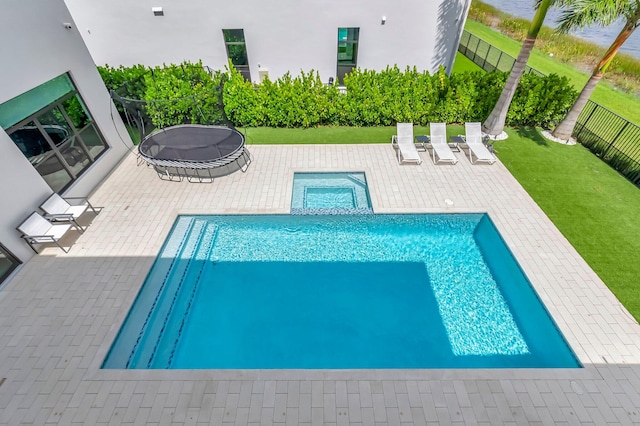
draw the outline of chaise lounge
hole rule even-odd
[[[399,164],[403,164],[405,162],[413,162],[421,165],[422,160],[414,143],[413,123],[397,123],[397,135],[392,135],[392,146],[397,149],[397,155]]]
[[[477,122],[472,122],[468,123],[465,123],[465,135],[460,135],[464,141],[464,146],[468,148],[469,159],[472,164],[474,164],[480,161],[486,162],[492,165],[496,160],[496,159],[483,142],[483,135],[481,129],[481,123]],[[475,162],[473,159],[475,156]]]
[[[38,254],[40,252],[33,246],[36,244],[54,243],[66,253],[68,253],[68,249],[65,249],[59,242],[73,226],[81,232],[80,226],[74,223],[54,224],[50,222],[37,212],[33,212],[24,222],[16,228],[22,233],[22,237],[29,245],[34,252]]]
[[[453,152],[447,142],[446,129],[446,123],[430,123],[430,133],[429,144],[432,149],[432,157],[434,164],[438,164],[440,162],[447,162],[452,164],[456,164],[458,160]]]
[[[83,197],[64,198],[54,192],[40,207],[45,213],[45,218],[52,222],[70,222],[74,224],[82,231],[85,231],[77,222],[80,216],[90,209],[97,215],[96,209],[90,203],[87,198]],[[74,205],[70,204],[69,201],[74,201]]]

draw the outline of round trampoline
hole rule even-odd
[[[160,178],[171,180],[181,180],[185,177],[190,181],[196,180],[200,182],[211,181],[218,176],[230,173],[238,169],[246,171],[251,160],[250,155],[245,146],[245,137],[235,129],[223,126],[185,125],[177,125],[160,130],[145,137],[138,147],[140,157],[150,165],[154,167]]]

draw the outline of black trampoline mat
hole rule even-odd
[[[166,128],[148,136],[140,143],[139,150],[142,155],[159,160],[166,160],[200,162],[209,162],[224,158],[232,154],[244,145],[244,136],[236,130],[226,127],[218,126],[180,125]]]

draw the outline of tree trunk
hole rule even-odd
[[[547,11],[551,4],[551,0],[540,0],[534,17],[528,30],[526,38],[523,44],[498,101],[493,110],[482,126],[483,132],[492,136],[499,136],[503,131],[507,113],[521,77],[529,57],[534,46],[535,41],[544,21]]]
[[[484,133],[494,136],[500,135],[503,131],[507,113],[519,82],[524,72],[525,67],[534,45],[536,38],[528,35],[523,44],[519,54],[513,66],[499,99],[490,115],[484,122],[482,127]]]
[[[564,119],[559,124],[552,133],[553,136],[562,140],[569,140],[571,137],[579,116],[586,105],[597,84],[603,75],[603,73],[597,72],[591,76],[589,80],[582,90],[577,99]]]
[[[634,31],[636,27],[637,17],[635,22],[633,19],[627,21],[619,34],[595,68],[589,80],[581,92],[565,118],[559,124],[551,134],[555,137],[564,140],[569,140],[571,137],[579,116],[593,92],[597,84],[612,61],[619,49]]]

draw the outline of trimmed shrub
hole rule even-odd
[[[577,97],[577,92],[573,88],[566,77],[561,77],[555,74],[543,76],[532,74],[526,74],[522,78],[508,112],[506,121],[509,125],[518,126],[542,126],[548,128],[554,128],[565,116]]]
[[[146,102],[147,113],[152,120],[154,125],[159,128],[182,124],[211,124],[224,122],[224,118],[221,106],[222,95],[221,91],[223,76],[221,72],[216,72],[212,75],[204,69],[201,62],[193,64],[186,62],[181,64],[153,68],[151,72],[145,75],[146,90],[143,98]]]
[[[230,64],[227,73],[217,72],[212,75],[203,69],[202,63],[155,67],[150,71],[141,66],[124,69],[104,68],[102,72],[112,73],[105,79],[113,86],[120,83],[126,74],[136,75],[140,84],[125,85],[138,91],[144,87],[143,99],[147,100],[147,112],[156,128],[185,123],[207,124],[218,123],[224,119],[221,104],[229,121],[237,126],[301,127],[305,128],[324,125],[365,126],[389,126],[399,122],[412,122],[423,126],[431,122],[461,123],[471,121],[484,121],[495,105],[509,74],[501,72],[472,72],[458,73],[448,76],[443,68],[432,74],[407,67],[403,72],[396,66],[379,71],[355,69],[344,78],[345,94],[336,86],[325,85],[316,71],[302,72],[295,78],[288,73],[274,81],[267,79],[259,86],[249,82]],[[523,76],[508,113],[506,125],[516,125],[553,127],[563,118],[577,95],[567,79],[556,75],[542,76],[528,74]]]
[[[235,126],[255,127],[265,125],[264,115],[265,103],[263,96],[260,91],[256,90],[251,82],[245,80],[243,76],[232,66],[230,66],[229,76],[223,88],[223,98],[224,110],[227,117]]]
[[[142,65],[136,65],[129,67],[120,66],[117,68],[106,65],[97,67],[107,89],[117,91],[120,96],[131,99],[142,100],[146,90],[146,86],[144,76],[151,71],[146,67]]]

